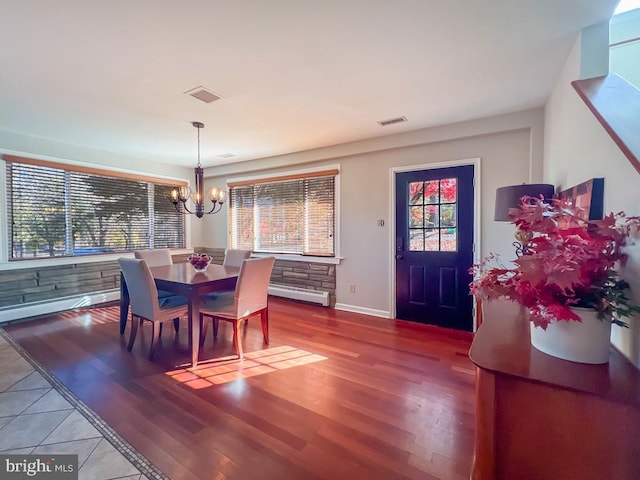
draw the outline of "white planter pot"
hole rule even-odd
[[[576,307],[571,309],[581,317],[582,322],[572,321],[562,321],[550,323],[546,330],[536,326],[530,321],[531,335],[531,343],[537,349],[545,353],[559,358],[576,362],[592,364],[601,364],[609,362],[611,324],[609,320],[598,320],[596,310]]]

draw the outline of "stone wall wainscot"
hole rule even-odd
[[[65,297],[116,289],[120,288],[120,269],[116,260],[102,262],[59,265],[0,271],[0,310],[35,303],[57,300]],[[271,279],[271,284],[287,285],[314,290],[330,292],[330,306],[335,306],[335,265],[306,262],[276,260]],[[214,264],[222,264],[224,257],[224,249],[196,248],[195,251],[212,255]],[[174,263],[186,262],[189,254],[172,255]]]
[[[0,271],[0,308],[16,307],[28,304],[53,300],[93,292],[97,292],[119,288],[120,282],[120,269],[116,260],[103,262],[71,264]]]
[[[335,306],[336,272],[335,265],[322,263],[293,261],[277,259],[274,266],[270,282],[273,285],[277,285],[290,286],[312,290],[329,292],[330,306]],[[216,248],[194,248],[199,253],[207,253],[213,257],[213,263],[222,264],[224,257],[224,249]]]

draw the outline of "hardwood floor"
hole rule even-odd
[[[467,356],[472,335],[408,322],[358,315],[275,298],[269,300],[270,345],[263,345],[259,320],[251,319],[243,332],[244,361],[222,360],[202,363],[194,372],[183,368],[188,359],[186,322],[174,340],[172,324],[165,325],[162,342],[152,363],[147,360],[150,325],[141,328],[132,353],[125,349],[129,331],[122,337],[118,332],[118,308],[114,306],[70,312],[4,327],[17,342],[128,441],[172,479],[307,479],[469,479],[471,467],[474,431],[475,368]],[[216,343],[209,335],[199,358],[206,359],[233,355],[232,331],[228,322],[222,322]]]

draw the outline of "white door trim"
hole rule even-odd
[[[474,263],[479,262],[481,249],[480,248],[480,229],[481,171],[481,158],[471,158],[466,159],[390,168],[389,175],[389,189],[390,193],[389,212],[389,218],[391,223],[389,231],[389,243],[390,247],[388,261],[391,274],[390,282],[389,303],[390,318],[396,318],[396,273],[395,250],[396,228],[395,196],[396,198],[395,184],[396,174],[400,173],[444,168],[468,165],[474,166],[474,227],[473,238],[474,246],[473,259]],[[476,330],[475,320],[476,316],[474,311],[473,330]]]

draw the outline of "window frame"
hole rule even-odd
[[[129,180],[169,186],[188,186],[189,182],[184,179],[159,175],[151,176],[145,173],[122,169],[111,169],[79,162],[65,162],[3,154],[0,158],[0,195],[7,200],[8,190],[7,164],[14,163],[58,169],[68,172],[77,172],[83,174],[101,175],[112,178]],[[77,255],[70,255],[48,256],[18,259],[10,256],[11,241],[8,237],[9,233],[9,203],[4,201],[0,212],[0,270],[27,268],[31,268],[35,266],[99,262],[107,261],[125,256],[133,256],[133,250],[104,253],[97,253]],[[184,218],[184,246],[172,248],[175,253],[192,251],[190,235],[190,226],[189,217]]]
[[[273,256],[277,259],[291,261],[314,263],[339,264],[343,258],[340,252],[340,182],[340,175],[341,173],[340,164],[331,164],[305,169],[281,171],[267,174],[237,177],[226,179],[227,190],[232,187],[257,183],[264,183],[280,181],[291,180],[298,178],[310,178],[320,176],[320,173],[325,172],[334,171],[334,242],[334,257],[285,253],[270,253],[256,252],[251,255],[255,257]],[[227,240],[228,241],[231,228],[231,206],[229,203],[227,218],[228,229]]]
[[[409,187],[409,196],[406,200],[406,205],[408,217],[407,224],[407,238],[411,239],[412,232],[422,232],[423,249],[412,249],[410,240],[408,250],[413,252],[434,253],[457,253],[459,250],[458,232],[459,232],[457,219],[458,217],[458,177],[445,178],[410,182]],[[443,230],[455,229],[455,249],[451,250],[446,250],[442,248],[443,244]],[[455,182],[455,198],[451,201],[443,197],[443,182],[452,180]],[[427,249],[427,230],[437,230],[438,249]],[[443,206],[453,206],[453,211],[454,225],[443,225]],[[428,216],[426,212],[427,207],[437,208],[437,225],[430,227],[426,225]],[[420,203],[412,203],[411,186],[415,184],[422,184],[422,194]],[[425,194],[427,184],[437,182],[437,202],[427,198]],[[421,208],[422,212],[422,225],[412,225],[412,208]]]

